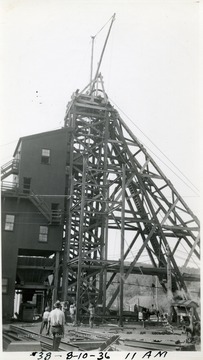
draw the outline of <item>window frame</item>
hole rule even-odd
[[[23,177],[23,192],[24,194],[28,194],[30,193],[31,185],[32,178],[30,177]]]
[[[44,225],[40,225],[39,228],[39,236],[38,241],[41,243],[47,243],[48,241],[48,226]]]
[[[15,219],[15,215],[13,214],[6,214],[5,219],[4,230],[7,231],[12,232],[14,231]],[[13,221],[8,221],[7,218],[9,217],[13,217]]]
[[[46,148],[42,148],[41,151],[41,164],[46,165],[50,165],[51,161],[51,150]],[[46,155],[46,154],[47,151],[49,155]],[[43,154],[43,150],[45,153],[45,154]]]
[[[9,279],[10,278],[4,277],[2,277],[2,295],[4,295],[8,294]]]

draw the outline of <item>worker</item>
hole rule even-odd
[[[67,323],[68,319],[68,304],[66,300],[63,304],[62,309],[62,310],[64,313],[65,319],[65,323]]]
[[[144,322],[147,318],[147,310],[144,306],[142,309],[142,319]]]
[[[136,303],[134,306],[134,311],[135,321],[138,321],[138,317],[139,319],[138,314],[138,307]]]
[[[76,308],[75,304],[71,304],[69,310],[71,319],[74,326],[76,325]]]
[[[95,309],[93,304],[91,302],[88,309],[90,314],[89,320],[89,324],[92,329],[93,326],[95,312]]]
[[[42,334],[44,328],[46,328],[46,331],[48,327],[48,323],[49,313],[50,315],[49,307],[46,307],[42,317],[42,321],[40,330],[40,334]]]
[[[200,326],[200,322],[198,321],[194,321],[190,315],[190,322],[189,326],[186,327],[186,333],[187,337],[186,342],[190,343],[193,342],[198,344],[199,342],[200,344],[200,333],[201,335]]]
[[[61,309],[61,304],[59,300],[58,299],[54,305],[54,309],[50,312],[48,322],[48,328],[47,335],[51,334],[50,333],[50,327],[53,337],[53,351],[58,351],[61,340],[61,339],[64,335],[64,330],[65,318],[64,313]]]

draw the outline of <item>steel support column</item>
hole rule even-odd
[[[124,247],[125,237],[124,239],[125,233],[125,166],[123,163],[122,168],[122,200],[121,219],[121,237],[120,242],[121,240],[120,253],[120,289],[119,316],[119,320],[120,326],[123,326],[123,307],[124,287]]]

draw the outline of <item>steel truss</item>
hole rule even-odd
[[[63,262],[63,297],[66,298],[68,293],[76,294],[77,304],[77,317],[81,308],[86,309],[88,303],[93,298],[98,303],[103,304],[103,309],[109,309],[120,292],[120,302],[123,302],[123,285],[130,274],[134,271],[142,254],[146,254],[151,263],[152,274],[156,273],[162,286],[166,289],[166,273],[168,257],[170,258],[172,277],[172,291],[183,288],[187,295],[187,288],[177,263],[176,253],[183,243],[187,251],[185,258],[185,267],[192,257],[200,258],[199,251],[200,244],[199,233],[199,221],[143,146],[124,122],[117,111],[110,103],[105,93],[101,75],[99,75],[97,83],[100,82],[101,92],[94,88],[90,94],[76,91],[67,107],[64,126],[69,128],[69,137],[67,147],[67,203],[66,232]],[[111,238],[113,230],[120,234],[117,239],[120,255],[117,261],[108,260],[108,249],[111,244]],[[120,276],[120,283],[107,305],[106,300],[106,293],[117,272]],[[124,266],[124,262],[136,247],[136,251],[129,266]],[[107,280],[107,272],[112,272],[111,278]]]

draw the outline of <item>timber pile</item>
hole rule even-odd
[[[91,350],[96,349],[100,351],[108,350],[110,346],[117,342],[120,336],[115,334],[113,336],[109,336],[109,334],[97,332],[98,331],[90,332],[92,331],[74,330],[69,330],[69,334],[73,336],[69,339],[71,339],[72,343],[73,344],[84,350]]]

